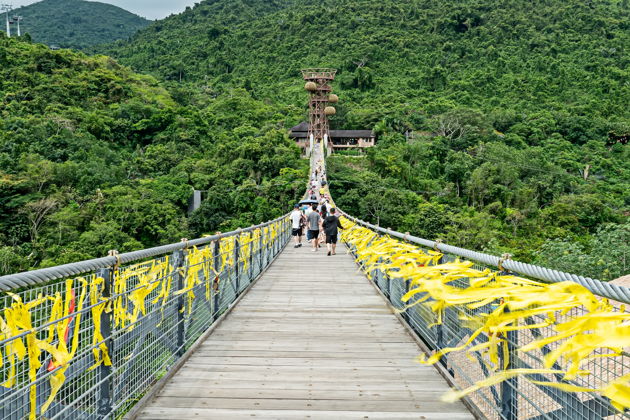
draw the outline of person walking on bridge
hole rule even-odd
[[[292,234],[294,238],[295,243],[294,248],[298,248],[302,246],[302,242],[301,244],[304,217],[301,211],[300,212],[299,204],[296,204],[293,211],[290,216],[292,223]]]
[[[312,211],[308,214],[307,219],[308,228],[307,239],[312,241],[313,247],[312,251],[314,252],[318,250],[319,240],[319,227],[321,218],[317,210],[317,204],[313,202],[312,207]]]
[[[323,225],[324,220],[327,218],[328,214],[328,210],[325,204],[323,204],[319,206],[320,214],[320,231],[319,242],[319,246],[321,249],[321,244],[325,243],[326,236],[325,235]]]
[[[344,229],[340,222],[339,218],[336,215],[336,210],[332,207],[329,214],[326,218],[323,223],[323,228],[325,232],[326,236],[326,242],[328,251],[327,255],[336,255],[336,246],[338,239],[338,229]]]

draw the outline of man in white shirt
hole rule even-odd
[[[301,242],[303,226],[303,215],[299,208],[299,204],[296,204],[293,211],[290,216],[292,223],[292,234],[294,238],[295,243],[294,248],[297,248],[302,246]]]
[[[311,206],[307,206],[304,210],[304,215],[308,221],[308,217],[309,215],[313,210]]]

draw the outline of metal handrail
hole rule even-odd
[[[267,269],[290,240],[291,224],[287,215],[275,220],[245,229],[128,253],[2,277],[2,289],[13,288],[12,293],[0,294],[0,307],[4,308],[2,321],[11,331],[0,339],[1,377],[4,381],[0,387],[0,419],[13,419],[43,416],[52,419],[103,419],[120,418],[164,374],[173,368],[183,356],[237,301]],[[55,390],[54,383],[62,385]]]
[[[548,283],[556,283],[566,281],[571,281],[581,285],[597,295],[624,303],[630,304],[630,288],[615,285],[591,278],[525,263],[510,259],[503,259],[499,257],[446,244],[436,241],[429,240],[377,226],[354,217],[340,210],[343,215],[354,222],[380,233],[420,245],[424,247],[439,250],[444,253],[451,254],[490,266],[496,267],[500,265],[505,269],[521,275]]]
[[[271,221],[247,228],[200,238],[193,240],[124,253],[117,256],[111,256],[82,261],[73,263],[8,275],[0,276],[0,291],[9,291],[18,288],[36,285],[50,281],[94,271],[98,269],[110,267],[116,264],[124,264],[170,253],[190,247],[204,245],[220,239],[266,227],[287,217],[288,214]]]
[[[390,275],[398,270],[395,265],[387,265],[397,260],[396,251],[388,253],[380,249],[376,264],[367,249],[383,240],[379,233],[391,237],[389,244],[394,244],[397,238],[422,247],[438,249],[444,253],[436,256],[440,260],[430,264],[446,264],[459,258],[471,255],[472,251],[464,253],[461,248],[447,246],[435,241],[429,241],[373,225],[344,214],[349,219],[357,223],[347,229],[366,229],[357,240],[345,240],[346,245],[360,267],[400,316],[400,320],[416,335],[426,353],[459,349],[459,351],[446,351],[436,366],[452,387],[465,389],[480,383],[493,375],[492,364],[482,348],[473,348],[498,338],[502,342],[495,367],[502,371],[517,369],[530,370],[530,373],[506,379],[494,385],[488,385],[465,398],[466,405],[479,418],[510,420],[525,418],[540,420],[571,419],[591,420],[597,418],[630,419],[630,411],[619,411],[601,390],[614,380],[625,377],[630,371],[630,356],[625,351],[610,358],[598,358],[607,352],[603,347],[594,352],[585,369],[594,373],[566,380],[562,374],[545,374],[540,371],[547,368],[545,358],[559,347],[557,342],[544,344],[537,350],[520,350],[523,346],[556,334],[553,325],[576,320],[588,313],[588,308],[578,305],[566,311],[548,310],[557,314],[558,323],[548,324],[549,318],[536,314],[527,316],[527,310],[515,324],[518,328],[498,333],[477,330],[475,322],[467,323],[462,320],[482,320],[503,302],[503,296],[486,295],[494,301],[478,305],[458,304],[433,306],[440,299],[425,291],[410,293],[415,287],[410,278]],[[487,266],[498,265],[504,270],[507,260],[495,259],[468,258],[475,261],[474,268],[482,277]],[[462,289],[474,288],[469,277],[446,277],[449,288]],[[577,387],[581,391],[570,391],[553,386],[554,383]],[[557,360],[551,367],[558,372],[565,369]],[[606,306],[613,314],[624,309]],[[408,263],[413,257],[403,256],[401,261]],[[472,253],[486,257],[492,256],[480,253]],[[444,267],[445,277],[450,268]]]

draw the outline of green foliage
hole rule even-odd
[[[52,51],[43,46],[0,37],[0,51],[13,58],[0,71],[0,274],[103,256],[112,248],[124,252],[163,244],[221,229],[243,227],[280,216],[303,191],[303,180],[307,177],[306,162],[299,160],[299,151],[287,137],[281,123],[289,111],[255,100],[246,90],[235,89],[218,96],[192,87],[174,89],[178,101],[152,77],[138,75],[105,56],[88,57],[68,50]],[[187,207],[194,188],[204,190],[208,201],[188,222]]]
[[[602,225],[594,236],[585,243],[576,243],[564,240],[550,240],[544,243],[540,250],[536,254],[536,262],[554,269],[577,272],[583,275],[604,280],[611,280],[628,273],[630,269],[630,224],[620,225]]]
[[[33,41],[63,48],[85,49],[93,46],[127,38],[140,29],[149,25],[150,21],[113,5],[98,2],[79,0],[43,0],[36,3],[16,9],[13,13],[21,16],[25,19],[21,24],[21,32],[28,35]],[[16,27],[11,30],[16,32]]]
[[[503,133],[510,129],[528,144],[537,144],[555,130],[572,143],[580,143],[605,134],[614,125],[630,118],[626,97],[630,97],[627,47],[630,43],[630,10],[614,0],[591,2],[550,0],[537,2],[482,0],[467,1],[325,0],[316,6],[305,0],[231,0],[203,1],[183,13],[155,23],[132,37],[107,46],[102,50],[134,68],[168,80],[200,83],[218,90],[246,86],[257,98],[268,98],[277,103],[303,106],[305,96],[297,79],[301,67],[330,66],[339,70],[335,88],[341,99],[333,124],[345,128],[370,128],[384,120],[401,133],[406,128],[434,131],[441,120],[432,118],[441,115],[465,130],[468,125],[480,130],[494,128]],[[467,147],[456,126],[447,137],[461,149]],[[532,17],[532,7],[536,8],[536,16]]]
[[[571,256],[582,255],[595,267],[584,272],[607,280],[627,269],[627,252],[607,252],[606,263],[608,271],[593,259],[605,250],[595,245],[608,231],[626,232],[630,203],[626,197],[630,186],[630,149],[624,147],[620,150],[604,147],[598,142],[591,140],[583,144],[571,143],[563,139],[560,133],[554,132],[538,146],[514,147],[504,143],[502,136],[489,137],[480,131],[467,137],[471,145],[464,151],[455,151],[444,136],[420,137],[402,143],[387,136],[361,160],[335,156],[330,161],[331,191],[346,211],[377,223],[387,217],[387,226],[410,232],[429,239],[442,239],[454,245],[501,254],[507,252],[524,261],[541,261],[546,249],[552,250],[551,255],[563,254],[565,245]],[[552,259],[545,260],[546,265],[559,266],[574,272],[562,257],[556,265],[551,264]],[[612,241],[618,249],[623,240],[616,239]],[[373,207],[381,208],[381,213],[370,211]],[[589,174],[585,176],[585,165],[590,165]],[[406,213],[402,220],[394,216]],[[419,204],[413,205],[413,196]]]
[[[0,165],[0,246],[12,248],[0,258],[15,266],[46,264],[99,254],[106,248],[128,249],[251,224],[280,215],[302,191],[307,168],[286,136],[287,128],[304,119],[306,96],[298,77],[301,67],[330,66],[339,69],[334,88],[341,98],[332,128],[373,129],[379,134],[378,145],[362,156],[334,156],[330,161],[331,191],[338,205],[348,212],[392,228],[467,247],[579,271],[585,267],[562,257],[565,244],[573,255],[599,255],[605,251],[595,246],[597,238],[620,242],[616,233],[627,223],[630,212],[630,150],[619,140],[630,128],[629,75],[630,15],[626,4],[610,0],[591,2],[549,0],[535,3],[487,0],[433,2],[426,0],[325,0],[315,8],[305,0],[217,0],[201,2],[183,13],[154,23],[130,38],[99,48],[127,65],[158,78],[138,75],[103,56],[88,57],[0,39],[1,88]],[[620,253],[609,253],[609,271],[583,271],[606,280],[625,270]],[[202,209],[186,219],[186,197],[193,188],[205,191]],[[557,262],[540,259],[547,249]]]

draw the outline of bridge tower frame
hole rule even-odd
[[[332,83],[335,78],[337,70],[329,68],[310,68],[301,70],[302,75],[306,83],[306,89],[310,92],[309,105],[309,129],[308,133],[309,139],[312,137],[315,143],[318,144],[322,141],[327,141],[327,147],[332,151],[332,141],[330,137],[328,116],[326,112],[332,92]],[[314,82],[314,86],[309,84]]]

